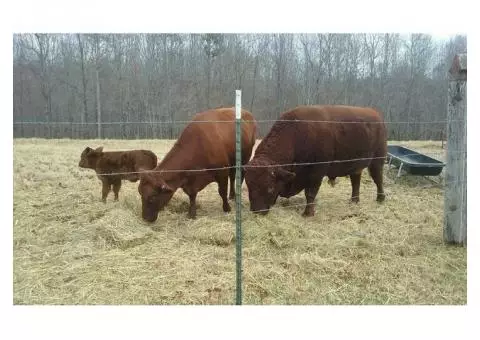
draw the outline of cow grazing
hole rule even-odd
[[[218,182],[218,190],[223,202],[223,211],[228,213],[231,209],[227,199],[228,181],[230,176],[230,200],[235,197],[234,183],[235,179],[235,168],[219,169],[225,167],[231,167],[235,165],[236,154],[235,139],[235,108],[219,108],[196,114],[192,120],[185,128],[179,138],[171,149],[155,169],[155,172],[142,173],[138,190],[142,199],[142,216],[145,221],[153,222],[157,219],[159,211],[168,203],[177,189],[181,188],[189,196],[190,205],[188,214],[190,218],[196,218],[196,195],[211,182]],[[241,130],[242,148],[242,164],[246,164],[249,160],[256,140],[256,121],[250,112],[242,110],[242,126]],[[241,177],[243,182],[244,173],[242,169]],[[216,170],[200,170],[214,168]]]
[[[352,187],[352,202],[358,202],[361,173],[364,168],[368,168],[371,176],[377,187],[377,201],[383,201],[385,197],[383,190],[383,167],[387,151],[386,130],[382,114],[373,109],[348,106],[300,106],[282,115],[256,149],[255,155],[246,167],[245,179],[249,192],[250,210],[266,214],[279,196],[288,198],[304,190],[307,203],[303,216],[314,216],[314,201],[324,176],[328,176],[331,186],[337,176],[350,176]],[[319,164],[280,166],[284,164],[307,163],[317,163],[324,162]]]
[[[149,170],[154,168],[157,164],[157,157],[152,151],[146,150],[117,151],[103,152],[103,147],[99,147],[95,150],[87,146],[82,153],[80,158],[79,167],[93,169],[102,183],[102,201],[105,202],[108,194],[112,188],[115,196],[114,200],[118,200],[118,194],[121,187],[121,181],[124,180],[135,182],[139,180],[139,173],[126,173],[124,172],[138,172],[142,170]],[[110,175],[103,175],[113,173],[124,173],[126,174]]]

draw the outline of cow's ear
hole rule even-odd
[[[155,185],[155,189],[156,189],[158,193],[170,193],[174,191],[165,181],[161,180],[160,181],[156,181]]]
[[[97,153],[102,153],[103,151],[103,146],[101,146],[95,149],[96,154]]]
[[[144,180],[146,180],[152,185],[158,193],[169,193],[175,191],[162,179],[158,179],[151,175],[153,174],[146,172],[144,172],[140,174],[141,179],[143,176]]]
[[[87,146],[84,150],[83,149],[82,155],[89,155],[92,151],[93,153],[93,149]]]
[[[295,173],[288,171],[282,168],[278,168],[277,170],[276,168],[276,178],[277,178],[285,182],[289,182],[295,178]]]
[[[160,189],[162,192],[169,193],[173,192],[173,190],[167,183],[163,182],[160,186]]]

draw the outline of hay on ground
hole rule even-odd
[[[168,151],[173,141],[149,140],[66,140],[14,139],[14,184],[13,239],[14,249],[13,294],[15,304],[233,304],[235,300],[235,203],[231,201],[232,213],[224,214],[216,183],[210,185],[197,196],[198,206],[196,221],[188,219],[188,198],[180,189],[155,223],[147,224],[141,220],[141,204],[136,183],[123,182],[118,203],[110,193],[106,204],[101,202],[101,184],[92,171],[78,168],[78,159],[85,146],[104,146],[105,150],[147,148],[162,156]],[[244,182],[242,190],[243,211],[242,238],[243,254],[244,304],[465,304],[467,300],[467,285],[466,248],[443,245],[443,188],[421,177],[405,176],[395,180],[396,169],[386,169],[385,188],[388,197],[383,204],[377,204],[375,186],[366,171],[362,177],[359,204],[350,204],[351,187],[349,178],[338,178],[335,187],[330,187],[325,180],[319,191],[315,217],[302,218],[305,200],[303,193],[289,199],[280,199],[267,216],[254,216],[248,209],[248,193]],[[400,142],[422,152],[441,152],[441,142]]]

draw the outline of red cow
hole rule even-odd
[[[250,210],[266,214],[279,196],[288,197],[295,195],[304,189],[307,203],[303,216],[314,216],[314,201],[324,176],[328,176],[330,184],[338,176],[350,176],[352,187],[352,202],[358,202],[361,173],[364,168],[368,168],[371,176],[377,187],[377,201],[383,201],[385,197],[383,190],[383,167],[387,151],[386,130],[382,114],[373,109],[349,106],[318,105],[314,106],[300,106],[282,115],[256,149],[255,155],[246,167],[245,178],[249,192]],[[321,163],[306,165],[281,165],[295,163]]]
[[[236,154],[235,139],[235,108],[219,108],[198,113],[186,127],[177,141],[153,172],[142,173],[138,190],[142,198],[142,216],[146,221],[153,222],[157,219],[158,213],[170,200],[177,189],[181,188],[190,197],[189,218],[196,218],[196,208],[195,203],[197,194],[210,183],[218,182],[218,192],[222,199],[224,212],[229,212],[231,208],[228,202],[227,194],[229,176],[230,178],[230,199],[235,197],[234,183],[235,179],[235,168],[227,168],[235,165]],[[242,164],[246,164],[249,160],[256,140],[256,121],[250,112],[242,110],[241,138],[242,142]],[[244,170],[242,170],[241,178],[243,183]],[[216,169],[214,170],[201,170],[203,169]],[[217,169],[226,167],[226,169]]]

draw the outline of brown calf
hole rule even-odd
[[[80,158],[79,167],[93,169],[102,183],[102,201],[105,202],[108,194],[112,188],[115,196],[114,200],[118,200],[118,194],[121,187],[121,181],[124,180],[135,182],[139,180],[139,173],[126,173],[127,172],[138,172],[142,170],[152,170],[157,164],[157,157],[152,151],[146,150],[117,151],[103,152],[103,147],[99,147],[95,150],[87,146],[82,153]],[[108,175],[113,173],[125,173],[125,174]]]

